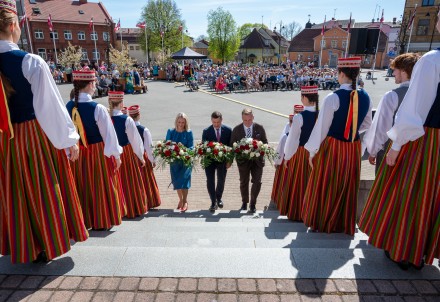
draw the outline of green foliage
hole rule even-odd
[[[210,42],[209,47],[209,51],[215,57],[222,59],[222,61],[233,59],[239,47],[240,42],[240,38],[237,32],[237,28],[236,23],[229,11],[225,11],[221,6],[215,10],[210,10],[207,17],[208,19],[208,30],[207,30]]]
[[[261,23],[245,23],[238,28],[238,34],[240,38],[240,40],[244,38],[251,33],[254,28],[256,28],[258,29],[262,27],[265,28],[267,28],[267,26],[263,24],[263,27]]]

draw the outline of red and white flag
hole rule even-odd
[[[415,17],[416,13],[417,7],[415,7],[414,11],[410,17],[407,28],[410,28],[411,27]]]
[[[49,13],[48,21],[48,25],[50,32],[53,32],[53,24],[51,20],[51,16]]]
[[[325,17],[324,22],[322,26],[321,36],[325,35],[324,34],[326,21],[326,15]]]
[[[119,31],[121,26],[120,23],[120,19],[119,19],[117,24],[115,25],[114,30],[115,32]]]
[[[21,28],[23,28],[26,22],[27,18],[27,16],[25,15],[23,16],[21,16],[20,19],[19,23]]]
[[[140,28],[145,29],[146,25],[146,22],[138,22],[136,25],[136,27]]]
[[[93,30],[93,24],[94,20],[93,22],[93,17],[92,17],[89,23],[89,31],[92,32]]]
[[[384,10],[382,10],[382,15],[381,16],[380,23],[383,23],[384,21]]]
[[[347,31],[350,32],[351,25],[352,19],[352,13],[350,13],[350,17],[349,22],[347,27]]]

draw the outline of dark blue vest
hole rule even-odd
[[[15,50],[0,54],[0,71],[9,81],[15,92],[9,97],[8,104],[12,123],[20,123],[36,119],[33,104],[33,95],[30,84],[23,74],[22,69],[22,62],[27,53],[20,50]]]
[[[129,116],[122,114],[124,115],[112,116],[112,118],[113,122],[118,139],[119,144],[122,148],[129,144],[128,135],[127,137],[125,124],[128,117]]]
[[[429,112],[424,125],[426,127],[440,129],[440,82],[437,88],[437,95],[433,104]]]
[[[303,121],[303,126],[302,124],[300,139],[299,146],[304,146],[307,142],[308,141],[312,131],[316,122],[316,118],[318,114],[317,112],[313,112],[305,110],[300,113],[302,115]]]
[[[95,102],[88,102],[84,103],[78,103],[78,109],[84,129],[86,134],[87,142],[89,145],[99,143],[103,141],[101,134],[95,120],[94,114],[97,103]],[[69,101],[66,105],[67,109],[69,113],[70,117],[72,117],[72,111],[74,107],[74,101]]]
[[[339,98],[340,105],[338,110],[334,112],[333,120],[328,133],[328,136],[332,137],[341,141],[347,142],[351,142],[352,135],[353,135],[351,127],[350,132],[349,138],[347,141],[344,137],[344,134],[348,113],[350,102],[350,96],[351,90],[340,89],[335,92]],[[359,103],[357,133],[355,133],[355,141],[359,140],[359,128],[366,116],[369,110],[370,102],[368,94],[361,88],[358,92]]]
[[[144,133],[145,127],[141,126],[142,125],[138,125],[136,126],[143,142],[144,142]]]

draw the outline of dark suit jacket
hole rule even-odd
[[[220,142],[225,145],[227,146],[231,146],[230,141],[231,143],[231,136],[232,132],[231,128],[227,126],[222,124],[221,127],[220,134],[221,132]],[[202,142],[211,141],[212,141],[216,142],[217,140],[216,134],[213,126],[211,125],[203,130],[202,138]]]
[[[252,138],[261,141],[266,144],[268,143],[268,142],[264,127],[262,125],[255,123],[253,123],[253,125]],[[232,146],[233,142],[237,142],[246,137],[243,122],[235,127],[234,128],[232,132],[230,145]],[[255,161],[258,165],[262,167],[265,163],[264,158],[259,158],[261,159],[255,160]],[[237,162],[237,164],[241,164],[239,163]]]

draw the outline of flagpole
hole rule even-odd
[[[148,58],[149,60],[148,55],[149,55],[148,52],[148,42],[147,31],[147,27],[145,23],[145,36],[146,42],[145,40],[146,50],[146,62],[148,65]]]
[[[379,28],[379,32],[378,39],[376,47],[376,51],[375,52],[373,65],[372,72],[372,81],[374,81],[374,74],[376,63],[377,54],[379,45],[381,30],[383,22],[383,13],[382,11],[382,16]]]
[[[120,30],[120,37],[121,43],[120,41],[121,45],[121,51],[123,51],[123,47],[122,34],[123,33],[122,28],[118,29]]]
[[[320,53],[319,66],[321,70],[322,68],[322,56],[323,46],[322,48],[323,41],[325,41],[324,33],[325,29],[326,15],[325,18],[322,30],[322,38],[320,44],[321,44],[320,47],[321,45]]]
[[[31,38],[32,36],[29,29],[29,25],[27,16],[25,16],[26,20],[25,19],[26,24],[27,32],[29,40],[28,39],[29,46],[30,44],[30,50],[32,54],[33,52],[32,40]]]
[[[94,52],[96,55],[96,58],[95,59],[99,66],[98,59],[98,55],[95,53],[97,53],[96,39],[94,39],[94,46],[95,50]],[[93,16],[92,18],[92,26],[93,34],[95,35],[94,23]],[[95,38],[97,38],[96,36]]]
[[[348,27],[347,37],[346,42],[345,57],[346,58],[347,58],[348,52],[349,37],[350,33],[351,23],[351,13],[350,15],[350,19]]]
[[[407,46],[406,52],[409,52],[409,49],[411,41],[412,34],[414,21],[415,15],[413,19],[411,15],[410,17],[412,20],[412,22],[410,32],[409,38]],[[414,14],[417,8],[417,4],[415,4],[415,7]]]

